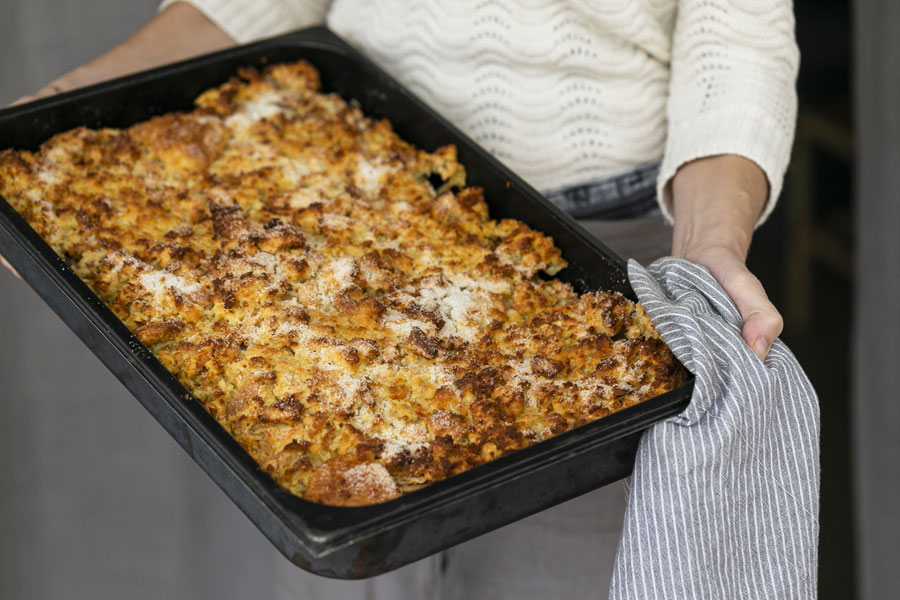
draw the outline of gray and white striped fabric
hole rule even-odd
[[[662,258],[645,269],[632,260],[628,265],[631,283],[663,339],[697,379],[691,404],[683,413],[649,429],[642,438],[631,482],[624,528],[617,555],[610,593],[611,599],[762,598],[814,598],[816,594],[819,472],[819,412],[816,394],[791,351],[777,339],[764,364],[741,339],[741,317],[728,297],[706,269],[675,258]]]

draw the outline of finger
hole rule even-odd
[[[58,80],[54,80],[33,94],[27,95],[20,98],[13,102],[10,106],[14,106],[27,103],[42,98],[59,94],[67,90],[66,86]]]
[[[2,255],[0,255],[0,265],[6,268],[15,276],[20,279],[22,279],[19,273],[4,259]]]
[[[32,101],[36,99],[36,97],[31,95],[27,95],[20,98],[12,102],[10,106],[14,106],[27,103]]]
[[[745,318],[745,323],[742,332],[742,337],[764,361],[772,344],[780,334],[783,328],[783,319],[776,309],[771,305],[767,308],[753,313]]]
[[[724,289],[733,300],[744,321],[742,337],[763,361],[774,341],[781,333],[783,328],[783,319],[766,294],[761,282],[741,263],[730,268],[728,274],[720,279]]]

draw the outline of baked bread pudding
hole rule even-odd
[[[74,129],[51,138],[36,153],[10,150],[0,153],[0,194],[11,204],[279,485],[312,502],[346,506],[383,502],[677,387],[687,377],[640,307],[617,293],[575,293],[569,284],[550,278],[567,265],[551,239],[516,220],[492,220],[480,189],[465,187],[465,172],[450,145],[429,154],[399,139],[387,121],[373,121],[341,97],[320,92],[317,72],[306,62],[242,70],[238,77],[197,97],[194,111],[160,116],[124,129]]]

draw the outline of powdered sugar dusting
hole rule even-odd
[[[59,168],[54,165],[45,165],[42,168],[38,169],[36,174],[39,180],[43,183],[48,186],[56,185],[62,182]]]
[[[196,283],[189,282],[180,276],[162,271],[156,270],[141,273],[137,280],[142,287],[153,295],[155,300],[159,301],[164,297],[166,293],[174,292],[186,298],[190,298],[191,296],[203,292],[202,287]]]
[[[419,289],[419,296],[429,308],[435,308],[440,314],[444,320],[444,324],[439,334],[443,336],[456,336],[469,341],[474,341],[477,337],[480,329],[474,313],[479,312],[485,305],[488,299],[476,288],[465,288],[452,284],[440,286],[424,286]]]
[[[384,177],[393,170],[388,165],[377,165],[363,158],[359,158],[356,165],[356,170],[354,174],[354,185],[369,195],[375,195],[380,189],[383,183]]]
[[[365,493],[367,491],[377,491],[397,495],[399,491],[394,480],[386,469],[382,464],[375,462],[370,462],[357,465],[352,467],[343,473],[343,478],[347,485],[349,491],[353,494]]]
[[[316,202],[321,202],[323,199],[322,195],[315,189],[308,188],[304,188],[288,195],[286,199],[287,205],[293,209],[297,210],[305,208]]]
[[[282,113],[286,110],[283,104],[286,101],[284,96],[273,91],[268,91],[258,96],[255,100],[246,103],[237,111],[225,120],[225,125],[230,128],[241,130],[252,126],[257,122],[269,117]]]
[[[353,376],[343,371],[337,378],[338,396],[335,408],[342,412],[349,412],[353,407],[356,401],[366,392],[366,388],[368,381],[366,377]]]
[[[356,261],[350,257],[339,258],[325,264],[319,274],[321,280],[326,288],[330,290],[338,290],[345,289],[353,284],[353,279],[359,271]]]
[[[382,460],[390,460],[406,452],[413,454],[428,447],[431,441],[430,434],[424,425],[417,423],[408,423],[385,414],[391,407],[381,404],[374,407],[366,405],[360,405],[351,419],[351,424],[361,432],[371,437],[378,438],[384,445]]]
[[[388,309],[384,314],[381,322],[384,327],[404,338],[409,336],[415,326],[417,326],[417,322],[415,322],[406,315],[394,309]]]
[[[273,273],[277,272],[279,261],[277,257],[267,252],[259,252],[247,258],[248,261],[263,267],[269,272]]]
[[[389,460],[405,452],[412,454],[424,449],[429,445],[430,439],[427,429],[419,424],[406,424],[387,421],[377,434],[385,444],[383,458]]]
[[[324,213],[321,218],[322,226],[328,229],[336,231],[340,231],[348,229],[352,227],[354,220],[346,216],[335,213]]]
[[[471,289],[476,290],[480,293],[502,294],[510,294],[510,282],[498,279],[489,279],[483,278],[475,279],[466,275],[454,274],[451,278],[454,284],[463,289]]]

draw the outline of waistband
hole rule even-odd
[[[656,196],[656,183],[661,162],[657,161],[637,167],[626,173],[597,181],[544,192],[545,196],[573,217],[583,219],[617,219],[634,218],[651,215],[659,211]]]

